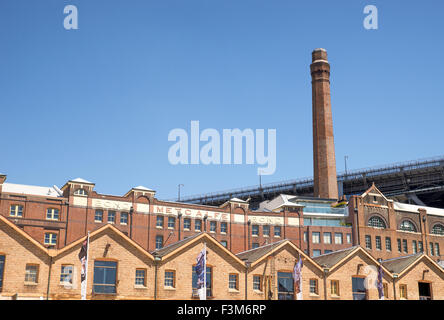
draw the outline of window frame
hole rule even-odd
[[[114,259],[96,259],[94,260],[93,261],[93,280],[92,289],[93,295],[117,295],[118,275],[118,261]],[[96,268],[104,268],[113,269],[114,267],[100,266],[95,267],[97,262],[101,262],[114,263],[115,265],[115,274],[114,284],[109,284],[95,283],[95,276]],[[98,286],[99,287],[104,286],[102,287],[109,286],[114,287],[114,292],[96,292],[96,287]]]
[[[39,283],[39,264],[31,263],[27,263],[25,266],[25,285],[30,284],[34,284],[34,285]],[[28,267],[34,267],[36,268],[35,277],[35,281],[29,281],[28,276],[29,276]]]
[[[171,269],[165,269],[164,274],[164,288],[176,288],[176,271]],[[172,281],[172,285],[167,285],[167,281]],[[168,275],[170,274],[172,275],[171,279],[169,275],[167,278],[167,273]]]
[[[72,286],[73,284],[74,266],[73,264],[61,264],[60,269],[60,275],[59,284],[65,286]],[[71,272],[69,273],[64,272],[64,267],[69,267],[71,268]],[[70,277],[70,281],[65,281],[64,278],[66,277]]]
[[[129,219],[129,213],[127,212],[120,212],[120,225],[128,225]],[[126,222],[123,222],[122,219],[124,217],[126,217]]]
[[[60,212],[59,209],[51,207],[46,209],[46,220],[59,221],[60,216]],[[51,210],[51,214],[49,216],[49,210]],[[57,218],[54,217],[57,216]]]
[[[309,293],[310,295],[314,295],[319,296],[319,288],[318,279],[314,278],[310,278],[309,281]],[[314,283],[314,287],[312,287],[312,283]],[[312,288],[314,289],[312,292]]]
[[[339,280],[331,280],[330,283],[330,293],[332,297],[340,297],[340,293]],[[337,290],[334,290],[335,289]]]
[[[239,274],[237,273],[229,273],[228,278],[228,289],[230,290],[234,290],[239,291]],[[231,287],[232,283],[233,285],[233,279],[232,281],[231,277],[234,277],[234,288]]]
[[[107,223],[114,224],[115,224],[116,218],[116,211],[112,210],[108,210],[107,215]],[[110,220],[110,217],[112,217],[112,220]],[[114,214],[111,214],[112,213]]]
[[[147,269],[145,268],[136,268],[135,273],[135,281],[134,283],[135,287],[141,287],[146,288],[147,286]],[[138,272],[143,272],[143,284],[137,283],[140,279],[140,275],[138,278]]]
[[[96,209],[94,215],[94,221],[97,223],[103,223],[103,210],[101,209]],[[97,219],[98,213],[100,213],[100,220]]]
[[[262,275],[257,274],[253,274],[252,283],[252,287],[254,291],[263,292],[263,286],[262,279]],[[256,290],[255,285],[259,284],[259,289],[257,289]],[[258,283],[254,281],[256,280],[255,279],[259,281]]]
[[[55,232],[45,232],[44,235],[44,245],[52,245],[57,246],[58,240],[58,234]],[[50,236],[49,238],[50,242],[47,242],[47,235],[51,235]],[[52,243],[51,239],[55,238],[55,243]]]
[[[8,216],[18,218],[23,218],[23,210],[24,206],[20,204],[11,204],[10,207],[10,215]],[[12,208],[15,207],[14,214],[12,214]],[[19,216],[18,213],[21,212],[21,213]],[[17,210],[20,208],[21,208],[21,210]]]

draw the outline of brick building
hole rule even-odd
[[[22,185],[5,182],[6,176],[0,175],[0,214],[15,224],[41,244],[48,248],[62,248],[104,225],[111,224],[146,250],[151,251],[205,231],[212,235],[224,246],[232,252],[236,253],[288,238],[295,242],[309,254],[319,254],[350,246],[351,226],[340,225],[348,214],[346,208],[332,209],[330,205],[333,200],[313,199],[291,199],[282,194],[259,210],[250,210],[248,202],[234,198],[219,206],[207,206],[159,200],[155,196],[155,191],[142,186],[133,188],[122,196],[100,194],[94,190],[95,184],[80,178],[68,181],[62,188]],[[329,243],[316,243],[304,241],[304,234],[307,230],[311,234],[317,232],[321,235],[329,231],[334,238],[335,233],[341,233],[341,240],[333,240]],[[320,221],[330,214],[334,210],[341,210],[340,214],[335,216],[335,224],[330,226],[318,223],[311,223],[312,220]],[[309,212],[315,203],[324,205],[320,212]],[[310,225],[304,227],[304,221]]]
[[[186,299],[197,299],[194,270],[197,255],[205,246],[207,251],[207,296],[209,300],[218,299],[252,300],[273,299],[294,299],[293,267],[298,259],[303,259],[302,276],[302,295],[304,300],[326,300],[379,299],[375,283],[378,267],[382,267],[385,299],[444,299],[444,269],[423,253],[378,261],[366,250],[358,246],[331,252],[312,259],[289,240],[284,240],[236,254],[232,253],[208,233],[200,233],[152,252],[148,252],[112,225],[105,225],[90,233],[88,258],[87,299]],[[7,219],[0,215],[0,299],[80,299],[80,262],[78,255],[85,236],[61,249],[47,249]]]
[[[444,245],[444,209],[413,205],[397,202],[386,198],[373,184],[366,192],[359,196],[352,196],[348,202],[349,214],[347,220],[353,227],[353,245],[360,245],[377,258],[388,259],[422,252],[437,262],[441,261],[441,249]]]

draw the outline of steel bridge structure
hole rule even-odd
[[[436,157],[381,166],[338,173],[338,184],[340,193],[348,196],[361,194],[374,183],[386,197],[402,202],[434,207],[444,208],[444,156]],[[307,196],[313,196],[313,177],[299,179],[290,180],[223,191],[182,197],[179,202],[210,205],[219,205],[234,197],[245,200],[249,199],[251,209],[257,208],[260,202],[271,199],[280,194]]]

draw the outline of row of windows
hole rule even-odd
[[[385,229],[386,225],[384,221],[381,217],[377,216],[373,216],[368,220],[368,224],[366,224],[370,227],[381,229]],[[408,220],[403,220],[400,225],[399,230],[409,232],[417,232],[417,229],[414,223]],[[444,225],[439,223],[438,223],[433,226],[431,230],[431,234],[440,235],[444,235]]]
[[[23,217],[23,206],[21,205],[11,205],[10,208],[10,216],[13,217]],[[46,219],[49,220],[59,220],[59,210],[54,208],[47,208],[46,211]]]
[[[262,235],[265,237],[269,237],[271,228],[270,225],[263,225],[262,228]],[[260,230],[260,226],[258,225],[252,225],[251,232],[252,236],[259,236]],[[281,237],[281,226],[274,226],[273,229],[273,233],[275,237]]]
[[[332,233],[330,232],[323,232],[323,243],[326,244],[331,244],[332,242]],[[321,233],[319,232],[312,232],[312,243],[317,244],[321,243]],[[334,240],[335,244],[343,244],[343,234],[341,233],[334,233]],[[346,240],[349,245],[352,241],[351,234],[346,234]],[[307,240],[307,232],[304,232],[304,242],[308,241]]]
[[[97,294],[115,294],[117,281],[117,262],[113,261],[100,261],[94,261],[93,288],[93,292]],[[292,296],[294,290],[293,281],[291,273],[285,272],[278,272],[278,288],[281,298],[285,295]],[[359,277],[352,277],[352,291],[354,300],[365,300],[367,297],[367,291],[364,284],[365,278]],[[37,284],[39,277],[39,264],[26,264],[25,271],[25,284]],[[60,273],[60,284],[66,286],[73,286],[74,265],[62,265]],[[147,288],[147,269],[141,268],[135,269],[135,287]],[[164,275],[164,288],[176,288],[176,270],[165,270]],[[228,289],[235,290],[239,290],[239,274],[232,273],[228,275]],[[330,293],[332,297],[340,297],[340,284],[339,280],[330,280]],[[263,279],[262,275],[253,275],[253,290],[263,292]],[[206,280],[207,296],[211,296],[212,280],[212,276],[213,272],[212,267],[207,266],[207,275]],[[318,279],[309,279],[309,292],[313,295],[319,295]],[[197,290],[197,277],[194,265],[192,268],[192,287],[194,296]],[[407,285],[399,284],[400,299],[407,299]],[[4,256],[0,256],[0,289],[2,288],[4,264]],[[388,298],[388,291],[387,284],[384,282],[383,287],[384,296]],[[430,296],[430,292],[421,294]]]
[[[103,216],[103,210],[99,209],[98,208],[95,212],[94,221],[98,223],[102,223],[104,221]],[[115,211],[108,210],[107,218],[107,222],[113,224],[116,222],[116,218],[117,212]],[[120,212],[120,224],[123,225],[127,225],[128,223],[128,213],[126,212]]]
[[[397,249],[399,253],[409,253],[408,242],[406,239],[401,239],[397,238]],[[424,250],[422,241],[412,240],[412,253],[415,254],[419,252],[423,252]],[[439,243],[430,242],[429,246],[430,248],[430,255],[435,256],[433,255],[440,256]],[[365,235],[365,245],[367,249],[372,249],[372,237],[369,235]],[[375,244],[376,250],[382,250],[382,242],[380,236],[375,236]],[[386,251],[392,251],[391,237],[385,237],[385,247]]]
[[[168,217],[167,220],[167,228],[170,229],[175,229],[176,225],[176,218],[174,217]],[[164,223],[165,217],[160,215],[156,217],[156,227],[159,228],[164,228]],[[202,220],[197,219],[195,220],[194,221],[194,229],[197,233],[202,231]],[[184,218],[183,221],[183,229],[186,230],[191,230],[191,224],[192,222],[190,218]],[[225,222],[221,222],[220,225],[220,233],[227,233],[228,229],[228,224]],[[217,229],[218,225],[217,221],[210,221],[210,232],[217,232]]]

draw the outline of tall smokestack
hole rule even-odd
[[[338,192],[336,168],[333,131],[330,91],[330,66],[328,62],[327,53],[325,49],[318,48],[312,52],[312,63],[310,67],[312,79],[313,123],[313,152],[314,174],[314,197],[338,199]]]

